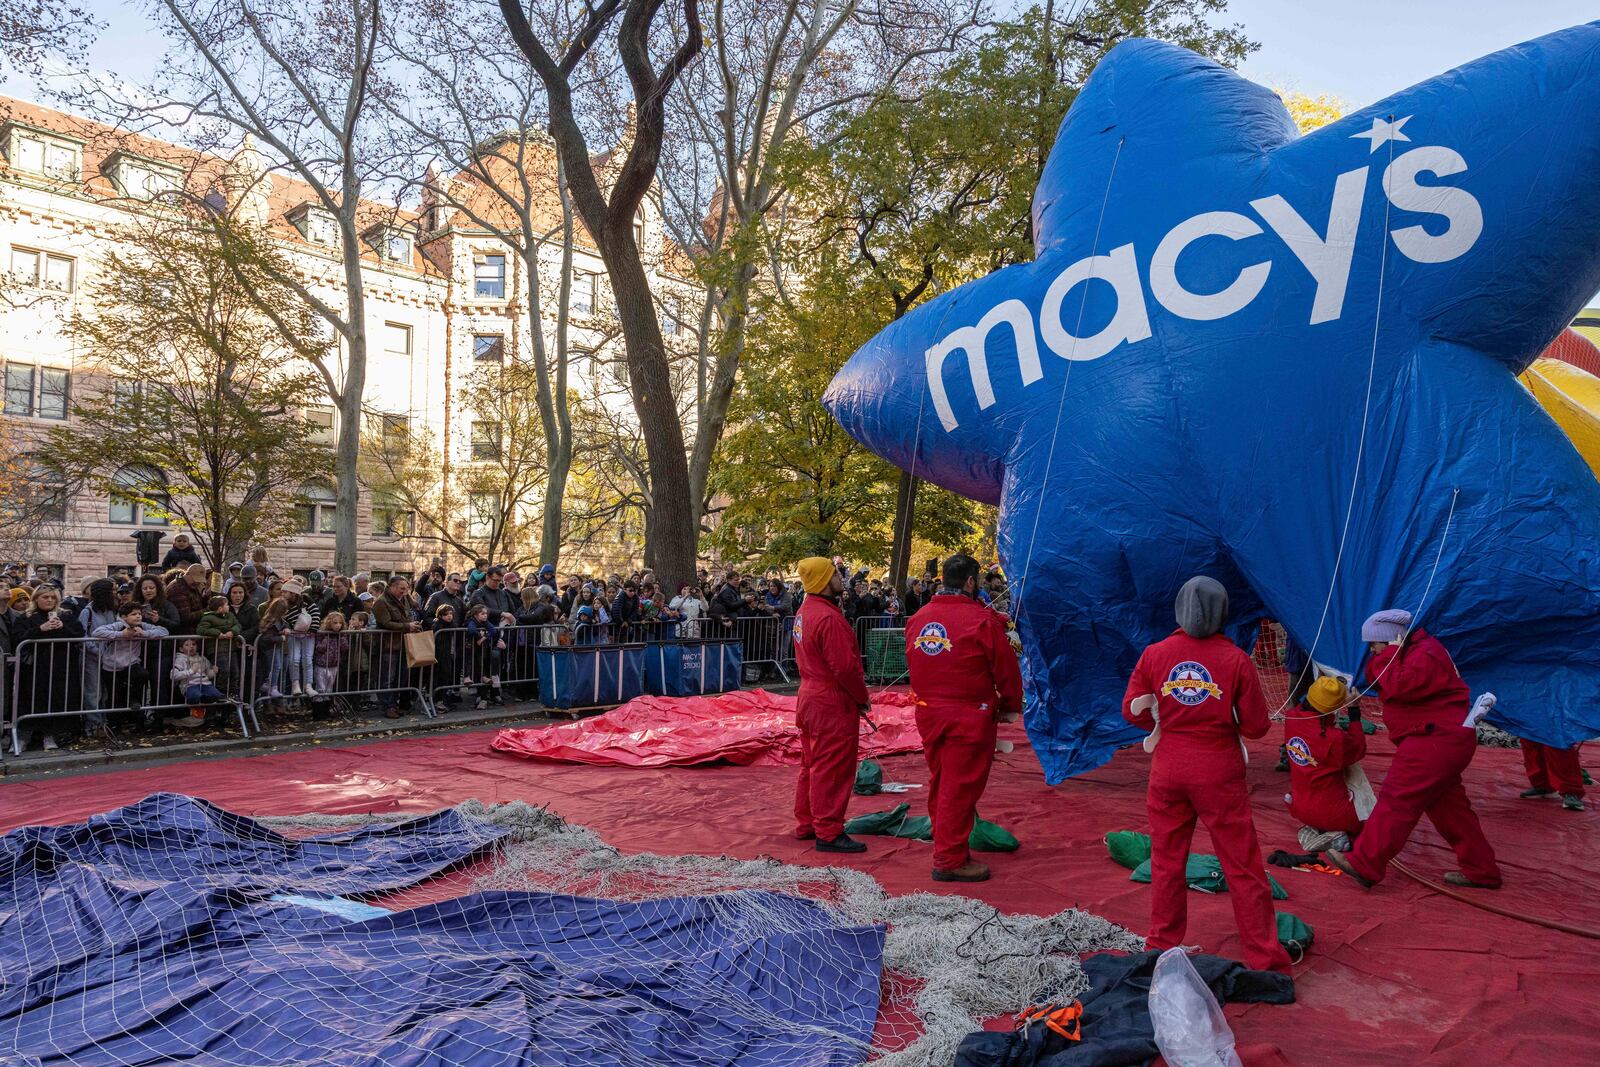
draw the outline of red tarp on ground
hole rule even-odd
[[[643,767],[679,766],[723,762],[746,766],[798,765],[800,758],[800,743],[796,721],[796,697],[756,689],[709,696],[669,697],[644,695],[601,715],[558,726],[501,730],[492,740],[493,749],[513,755],[552,762]],[[914,719],[914,703],[908,693],[890,691],[876,695],[870,715],[876,730],[864,728],[861,735],[861,756],[877,756],[920,751],[921,744]]]
[[[870,873],[892,892],[966,893],[1008,912],[1045,913],[1076,905],[1141,931],[1147,924],[1149,890],[1108,859],[1101,837],[1114,828],[1145,830],[1144,791],[1149,757],[1134,747],[1091,774],[1047,788],[1019,728],[1002,728],[1019,750],[998,760],[981,811],[1023,839],[1018,853],[985,855],[996,876],[980,886],[931,883],[928,844],[874,837],[862,858],[826,857],[788,836],[794,771],[774,767],[618,768],[539,763],[491,753],[489,730],[230,760],[151,766],[67,778],[0,784],[0,827],[76,820],[164,789],[183,790],[247,814],[425,811],[471,798],[544,804],[624,850],[771,857],[790,863],[850,865]],[[1575,1064],[1596,1062],[1600,1015],[1600,943],[1488,914],[1422,888],[1397,874],[1370,894],[1330,876],[1289,871],[1276,875],[1292,896],[1280,905],[1316,926],[1316,945],[1297,971],[1299,1002],[1289,1007],[1228,1006],[1246,1067],[1389,1067]],[[1480,749],[1465,781],[1507,878],[1504,891],[1483,895],[1499,905],[1600,928],[1600,811],[1566,813],[1556,803],[1518,800],[1525,783],[1517,750]],[[1275,771],[1277,735],[1251,743],[1250,786],[1264,848],[1294,848],[1294,825],[1282,802],[1288,776]],[[1229,897],[1190,893],[1188,942],[1225,955],[1238,953]],[[1401,859],[1434,878],[1454,866],[1437,833],[1424,824]],[[885,758],[884,775],[893,781],[926,782],[919,754]],[[1373,739],[1367,774],[1380,785],[1393,749],[1382,734]],[[436,896],[464,892],[465,877],[423,887]],[[884,808],[883,797],[853,797],[852,815]],[[923,814],[925,789],[901,797]],[[1196,851],[1214,851],[1204,831],[1196,836]]]

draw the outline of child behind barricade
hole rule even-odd
[[[200,641],[194,637],[179,642],[179,650],[174,657],[170,678],[183,694],[184,700],[189,706],[189,716],[175,720],[179,726],[189,729],[204,727],[208,712],[201,705],[226,703],[227,699],[214,683],[219,670],[200,651]],[[221,597],[213,597],[212,602],[220,601]]]
[[[165,628],[144,621],[142,606],[129,603],[118,610],[120,621],[98,626],[90,636],[99,640],[100,680],[100,706],[114,708],[126,704],[134,725],[150,732],[161,732],[165,720],[157,714],[142,711],[149,680],[144,641],[169,636]]]
[[[436,705],[440,710],[455,710],[458,705],[461,685],[461,660],[462,643],[454,605],[442,602],[436,608],[429,627],[435,634],[435,665],[436,689],[439,694]]]
[[[345,621],[343,614],[335,610],[324,616],[314,640],[313,660],[316,692],[320,694],[329,694],[339,691],[339,676],[349,639],[344,633]]]
[[[370,694],[373,675],[372,662],[378,640],[370,611],[360,610],[349,614],[344,632],[348,635],[349,646],[346,651],[341,669],[341,688],[359,694],[351,698],[356,708],[361,709],[371,706],[374,702]]]
[[[228,597],[214,595],[208,599],[207,611],[199,617],[196,630],[198,636],[208,642],[215,658],[216,682],[219,688],[226,687],[229,691],[238,692],[240,688],[231,681],[236,675],[236,659],[235,640],[243,633],[240,618],[230,609]]]
[[[504,701],[501,693],[500,674],[501,656],[506,646],[498,627],[491,621],[488,605],[480,603],[469,609],[467,624],[468,661],[466,682],[479,681],[477,709],[482,711],[492,703],[503,707]]]
[[[266,695],[273,699],[281,699],[284,695],[281,688],[285,659],[285,636],[289,626],[287,618],[290,605],[287,597],[279,597],[268,601],[261,613],[260,635],[258,641],[259,654],[267,662],[262,684]]]

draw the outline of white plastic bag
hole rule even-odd
[[[1169,1067],[1243,1067],[1234,1048],[1234,1037],[1216,1000],[1193,966],[1183,948],[1175,947],[1162,953],[1155,964],[1148,1001],[1156,1044]]]

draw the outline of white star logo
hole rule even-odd
[[[1410,138],[1402,132],[1402,127],[1413,116],[1406,116],[1394,121],[1389,121],[1375,116],[1371,130],[1353,134],[1352,138],[1367,138],[1370,142],[1369,154],[1376,152],[1381,145],[1391,140],[1409,142]]]

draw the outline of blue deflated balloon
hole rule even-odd
[[[1016,592],[1030,695],[1027,725],[1050,782],[1097,766],[1138,735],[1119,715],[1121,691],[1141,648],[1172,630],[1175,591],[1196,572],[1219,578],[1233,596],[1232,636],[1245,641],[1262,615],[1278,619],[1320,664],[1351,673],[1363,665],[1360,621],[1378,608],[1405,607],[1446,644],[1472,688],[1497,692],[1499,722],[1523,736],[1563,746],[1600,733],[1600,486],[1558,428],[1515,380],[1600,285],[1600,25],[1591,23],[1488,56],[1300,137],[1275,94],[1186,49],[1145,39],[1120,44],[1099,64],[1064,121],[1034,199],[1037,258],[953,290],[894,323],[855,354],[832,383],[825,402],[848,431],[880,455],[928,480],[1001,507],[1000,550]]]

